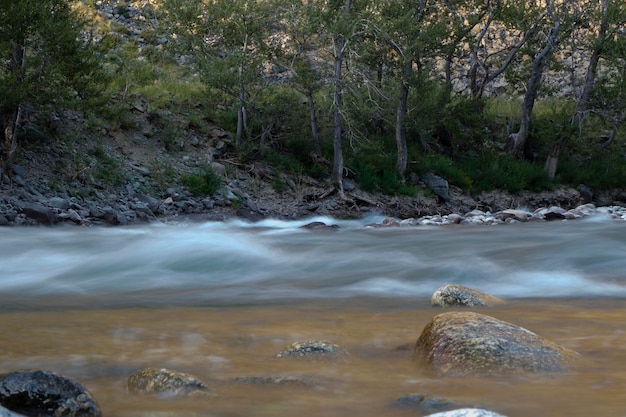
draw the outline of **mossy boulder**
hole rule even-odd
[[[538,372],[562,372],[568,370],[578,357],[577,353],[542,337],[524,328],[479,313],[455,311],[443,313],[436,316],[426,325],[416,343],[414,351],[415,357],[438,374],[447,375],[481,375]]]
[[[198,378],[191,374],[160,368],[145,368],[133,373],[128,379],[127,384],[128,391],[132,393],[147,394],[154,394],[165,397],[177,397],[206,395],[210,393],[210,389]]]
[[[0,376],[0,404],[7,409],[28,416],[55,416],[78,417],[101,417],[101,412],[99,406],[88,391],[79,383],[50,371],[36,370],[29,370],[10,373]]]
[[[431,299],[431,303],[433,306],[444,307],[452,307],[456,306],[471,307],[478,307],[499,305],[505,303],[504,300],[481,291],[457,284],[446,284],[435,291]]]

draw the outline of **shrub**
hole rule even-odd
[[[208,196],[214,195],[222,185],[222,177],[209,167],[205,167],[202,171],[194,173],[189,173],[185,174],[181,177],[181,181],[184,186],[188,188],[189,192],[195,197]]]

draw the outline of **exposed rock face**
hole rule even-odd
[[[287,347],[276,355],[277,358],[286,358],[290,357],[316,359],[333,359],[342,358],[346,359],[350,356],[348,352],[336,345],[326,341],[312,340],[307,341],[295,342]]]
[[[130,376],[127,383],[128,391],[132,393],[151,394],[158,394],[167,397],[174,397],[204,395],[209,393],[210,389],[201,381],[196,377],[190,374],[165,369],[149,368],[145,368],[134,373]]]
[[[505,303],[505,301],[499,298],[468,287],[456,284],[446,284],[435,291],[431,299],[432,305],[442,307],[462,306],[466,307],[491,306]]]
[[[0,404],[10,410],[29,416],[57,416],[80,417],[97,417],[101,416],[100,408],[91,395],[83,386],[72,380],[49,371],[35,370],[37,371],[20,371],[3,375],[0,379]]]
[[[414,352],[416,357],[438,374],[445,375],[483,375],[534,372],[559,372],[567,370],[577,357],[577,353],[556,344],[524,328],[484,315],[472,312],[447,312],[435,316],[424,328],[416,343]]]
[[[469,408],[463,408],[465,409],[460,409],[431,414],[425,417],[506,417],[502,415],[488,410],[483,409]]]

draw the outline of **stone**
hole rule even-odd
[[[277,358],[290,358],[288,357],[315,359],[322,359],[326,358],[330,359],[343,358],[347,358],[350,356],[348,352],[339,347],[338,345],[330,343],[326,341],[312,340],[294,342],[276,355]]]
[[[528,221],[531,214],[527,212],[520,210],[511,209],[507,209],[499,212],[495,214],[495,217],[500,220],[506,221],[514,220],[522,222]]]
[[[455,407],[455,404],[451,401],[444,398],[426,394],[407,394],[396,400],[393,405],[399,408],[417,410],[423,413],[431,413],[449,410]]]
[[[444,201],[449,200],[449,185],[448,181],[443,178],[432,173],[427,173],[422,175],[421,180],[439,197]]]
[[[414,352],[415,358],[436,373],[442,375],[474,376],[567,371],[575,362],[579,356],[576,352],[561,346],[526,329],[480,313],[456,311],[443,313],[436,316],[425,326],[415,345]]]
[[[433,306],[444,307],[451,307],[455,306],[472,307],[492,306],[505,303],[505,300],[499,298],[465,286],[457,284],[446,284],[435,291],[431,299],[431,303]]]
[[[62,210],[66,210],[70,208],[70,201],[66,199],[59,197],[52,197],[47,202],[50,207],[56,208]]]
[[[210,389],[199,379],[195,376],[190,374],[161,368],[145,368],[133,373],[129,378],[127,382],[127,388],[130,393],[151,394],[157,394],[166,397],[181,397],[202,395],[206,395],[210,393]]]
[[[339,229],[339,226],[335,224],[327,225],[326,223],[319,221],[313,221],[315,222],[308,223],[302,226],[300,226],[300,228],[312,230],[335,230]]]
[[[0,405],[15,412],[29,416],[57,416],[80,417],[101,417],[101,412],[99,406],[88,391],[80,384],[68,378],[49,371],[37,370],[33,371],[18,371],[3,375],[0,379]]]
[[[57,218],[53,211],[49,208],[39,204],[34,203],[20,202],[16,202],[16,206],[29,218],[38,222],[42,224],[49,225],[55,224],[57,222]]]
[[[255,385],[280,385],[303,386],[307,386],[311,385],[311,382],[305,379],[299,377],[287,376],[241,376],[235,378],[233,382]]]
[[[428,415],[425,417],[506,417],[502,415],[485,409],[467,408],[446,411]]]

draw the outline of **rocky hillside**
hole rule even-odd
[[[179,114],[166,107],[154,108],[139,94],[112,98],[124,111],[124,119],[114,122],[104,117],[98,120],[89,119],[79,112],[60,112],[44,122],[49,128],[45,134],[36,129],[43,122],[32,114],[25,123],[24,143],[12,172],[2,172],[0,187],[0,225],[64,224],[89,225],[124,225],[139,222],[189,220],[222,220],[235,216],[253,221],[268,217],[299,219],[321,215],[342,218],[356,218],[378,213],[391,218],[386,224],[408,219],[430,219],[455,213],[456,217],[441,219],[440,223],[458,223],[481,213],[495,221],[525,220],[547,217],[539,211],[536,216],[531,213],[536,209],[555,206],[564,209],[554,218],[577,217],[564,212],[590,201],[600,206],[622,204],[626,197],[621,191],[595,196],[587,188],[559,190],[537,194],[527,193],[512,195],[496,191],[471,196],[448,184],[445,179],[433,175],[412,180],[424,190],[418,197],[379,195],[364,192],[348,179],[345,185],[347,199],[340,198],[327,183],[301,174],[279,172],[266,163],[242,158],[235,152],[231,134],[207,118],[186,122],[184,113]],[[167,34],[159,29],[155,3],[148,1],[98,1],[95,10],[97,21],[126,46],[131,40],[141,57],[142,49],[161,48],[167,43]],[[202,177],[202,167],[208,167],[219,176],[220,187],[215,194],[200,195],[184,185],[186,176]],[[504,210],[523,209],[527,215],[496,215]],[[167,133],[181,125],[174,136]],[[330,166],[330,161],[319,160],[320,164]],[[54,141],[45,135],[55,135]]]

